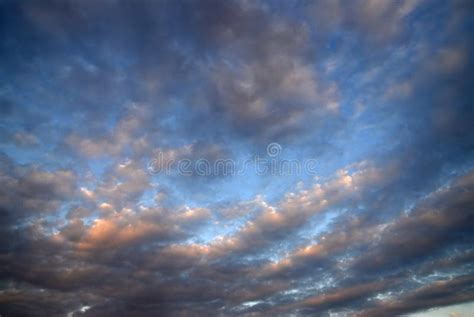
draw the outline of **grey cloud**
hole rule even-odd
[[[344,4],[340,1],[290,4],[308,11],[304,21],[274,9],[275,3],[236,1],[170,2],[2,2],[0,55],[11,83],[1,88],[2,140],[15,136],[4,124],[37,136],[41,142],[55,133],[56,153],[65,167],[75,158],[74,170],[22,165],[7,156],[0,156],[0,272],[1,283],[0,314],[24,316],[46,315],[103,316],[248,316],[325,314],[342,308],[363,316],[392,316],[437,306],[473,300],[472,281],[473,172],[467,172],[472,154],[472,46],[462,28],[471,5],[461,3],[449,19],[449,26],[440,27],[437,48],[426,42],[415,49],[420,55],[406,60],[412,73],[395,63],[380,69],[375,66],[411,48],[417,30],[427,17],[441,17],[444,6],[423,13],[425,3],[368,1]],[[370,154],[372,161],[352,165],[325,180],[271,202],[260,198],[250,202],[223,203],[221,215],[208,206],[181,206],[161,190],[167,186],[146,172],[145,156],[161,149],[171,157],[216,158],[235,154],[225,145],[234,138],[248,147],[282,139],[289,144],[306,144],[319,154],[321,146],[336,140],[349,121],[343,92],[350,98],[387,91],[378,97],[366,96],[373,115],[366,122],[381,121],[380,130],[386,129],[384,118],[399,119],[400,127],[385,139],[391,141]],[[359,66],[370,69],[363,76],[353,77],[323,71],[320,66],[341,52],[351,57],[339,67],[351,72]],[[78,175],[88,161],[108,156],[111,160],[100,175]],[[299,235],[331,211],[337,217],[314,236]],[[223,236],[205,243],[195,240],[201,229],[229,229]],[[195,179],[173,182],[187,197],[204,184]],[[320,39],[325,30],[350,32],[335,46]],[[361,91],[343,90],[362,77],[367,77]],[[153,206],[142,206],[140,200],[144,194],[156,195]],[[47,106],[58,118],[38,116],[40,106]],[[381,78],[394,71],[402,82]],[[422,12],[416,24],[408,25],[411,15]],[[26,135],[17,135],[19,143],[31,143]],[[31,100],[38,101],[38,109],[27,108]],[[428,285],[420,288],[415,279],[421,279]],[[391,291],[392,299],[378,300]],[[438,27],[437,19],[426,27]],[[12,93],[16,86],[23,94]],[[415,205],[405,214],[406,206]]]
[[[14,219],[21,219],[25,217],[33,217],[50,212],[54,212],[61,202],[72,197],[75,192],[75,183],[76,177],[73,172],[68,170],[44,171],[37,168],[32,168],[17,166],[10,169],[2,169],[0,172],[0,181],[2,185],[0,193],[0,206],[2,209],[2,215],[3,221],[10,221]]]
[[[390,2],[380,1],[352,1],[349,5],[343,1],[316,1],[310,5],[311,11],[314,18],[314,22],[321,28],[334,28],[339,26],[360,35],[363,39],[385,44],[391,42],[393,38],[403,35],[402,33],[408,29],[408,24],[405,19],[418,7],[421,1],[413,0],[407,0],[405,1]]]
[[[457,180],[448,188],[434,194],[414,210],[411,215],[403,216],[384,226],[364,227],[364,223],[355,219],[336,236],[327,235],[318,248],[301,249],[287,262],[300,268],[281,275],[261,275],[270,262],[234,257],[223,257],[219,254],[213,254],[212,245],[169,243],[168,239],[181,237],[177,232],[162,233],[159,228],[172,228],[172,224],[185,224],[188,217],[208,217],[205,212],[183,210],[174,215],[165,210],[155,209],[143,210],[139,213],[124,214],[103,218],[87,226],[79,218],[82,213],[77,214],[55,235],[45,236],[38,226],[20,233],[23,239],[14,256],[2,254],[2,275],[51,291],[85,292],[94,296],[79,303],[60,299],[50,305],[59,311],[87,305],[93,306],[83,314],[109,316],[122,312],[139,316],[151,316],[159,311],[165,316],[198,314],[219,309],[226,315],[239,315],[239,304],[260,299],[269,304],[257,306],[248,314],[264,315],[272,312],[283,315],[290,311],[303,315],[310,312],[324,313],[332,309],[344,307],[374,315],[384,309],[390,312],[407,312],[435,305],[444,305],[469,300],[469,293],[461,296],[469,283],[469,278],[456,278],[455,282],[442,282],[443,288],[439,291],[424,289],[402,298],[408,304],[380,308],[367,299],[394,287],[409,289],[409,263],[401,264],[417,251],[390,255],[400,258],[398,269],[405,271],[393,277],[378,273],[374,277],[384,279],[379,282],[367,282],[364,277],[347,280],[337,261],[324,269],[329,272],[337,286],[298,300],[280,294],[294,287],[293,283],[308,276],[300,272],[319,274],[304,267],[313,265],[309,258],[319,255],[330,258],[341,250],[362,244],[371,247],[362,253],[376,259],[385,254],[386,246],[402,232],[404,237],[410,237],[409,248],[419,248],[417,235],[424,232],[411,229],[413,223],[417,227],[430,226],[435,242],[448,237],[439,247],[459,245],[459,240],[449,238],[445,231],[464,231],[468,238],[469,216],[461,206],[469,206],[472,189],[472,173]],[[343,173],[333,181],[332,186],[367,184],[367,177],[377,179],[373,172],[349,177]],[[8,300],[8,309],[29,309],[14,300]],[[353,269],[372,265],[355,262]],[[328,191],[331,186],[326,184],[319,190]],[[430,253],[437,255],[436,248],[430,248]],[[370,234],[383,234],[380,239]],[[437,294],[444,297],[437,301]]]
[[[472,289],[473,278],[471,274],[470,276],[460,276],[451,280],[437,281],[401,296],[397,301],[392,301],[383,302],[376,307],[362,312],[355,316],[388,316],[399,315],[424,309],[470,301],[474,300],[474,293]]]

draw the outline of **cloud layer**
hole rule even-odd
[[[474,162],[472,41],[473,5],[468,1],[287,1],[22,1],[1,1],[0,6],[0,139],[0,312],[1,316],[394,316],[474,301]],[[257,173],[249,168],[240,173],[217,172],[211,175],[168,173],[153,160],[159,155],[167,162],[230,160],[238,168],[266,159],[267,168],[272,162],[317,160],[316,173]],[[268,143],[277,143],[283,150],[273,157],[265,151]]]

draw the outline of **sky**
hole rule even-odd
[[[459,304],[455,305],[441,308],[435,308],[424,312],[412,314],[408,315],[408,317],[462,317],[467,317],[474,316],[473,304]]]
[[[0,316],[131,317],[244,316],[300,317],[471,316],[474,311],[474,71],[473,58],[474,2],[467,0],[353,0],[240,0],[41,0],[0,0]]]

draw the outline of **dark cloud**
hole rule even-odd
[[[2,170],[0,171],[1,181],[1,186],[0,197],[2,213],[2,220],[7,222],[26,217],[38,217],[42,215],[56,211],[60,204],[73,196],[75,192],[75,176],[73,172],[69,170],[58,170],[51,172],[29,167],[17,166],[12,163],[8,157],[3,159]]]
[[[396,269],[402,265],[408,265],[429,255],[434,254],[448,246],[458,243],[463,244],[470,244],[472,239],[469,231],[473,224],[473,210],[471,194],[472,190],[472,173],[453,185],[448,190],[437,193],[418,206],[408,215],[399,219],[383,230],[381,239],[376,242],[377,246],[369,247],[370,251],[366,252],[355,264],[356,268],[365,271],[374,269],[379,270],[385,268]],[[397,252],[390,251],[397,250]]]
[[[443,306],[473,300],[474,296],[472,288],[473,276],[461,276],[459,277],[445,281],[438,281],[420,288],[401,296],[397,301],[393,302],[389,301],[381,303],[374,308],[361,312],[358,316],[388,316],[399,315],[410,312],[422,310],[431,307]]]

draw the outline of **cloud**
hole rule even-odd
[[[128,1],[63,2],[49,1],[19,3],[1,2],[0,55],[5,70],[0,76],[0,140],[3,152],[0,157],[0,315],[97,316],[314,316],[393,316],[473,300],[473,173],[472,48],[470,33],[472,5],[466,2],[440,3],[428,1],[319,1],[315,2],[235,1],[166,2]],[[150,172],[148,163],[162,153],[164,162],[182,159],[216,161],[223,158],[239,163],[252,155],[261,155],[269,142],[279,142],[284,150],[276,159],[317,160],[317,175],[227,175],[220,169],[209,178]],[[164,165],[155,165],[163,173]]]
[[[378,307],[361,312],[358,316],[388,316],[397,315],[433,307],[449,305],[472,300],[474,295],[470,286],[473,280],[472,276],[461,276],[451,280],[434,282],[433,283],[415,290],[404,295],[397,301],[389,301],[380,303]]]
[[[14,142],[20,146],[32,146],[37,144],[38,143],[38,139],[33,135],[28,133],[17,132],[19,133],[15,133],[13,137],[14,138]]]
[[[318,1],[313,4],[310,11],[319,27],[324,28],[334,28],[338,26],[357,33],[364,39],[377,42],[385,43],[389,42],[395,37],[400,36],[403,31],[407,28],[406,18],[418,7],[420,1],[416,0],[410,0],[393,3],[374,0],[376,1],[355,1],[348,5],[342,1]]]
[[[110,133],[103,137],[98,138],[94,137],[82,137],[74,133],[67,136],[65,140],[66,145],[72,150],[86,157],[99,157],[108,156],[115,157],[121,154],[127,149],[132,149],[138,153],[149,150],[146,138],[137,131],[141,126],[146,125],[148,109],[142,105],[132,104],[127,106],[126,112],[115,125]]]
[[[265,140],[285,137],[285,135],[295,133],[311,119],[313,124],[323,125],[320,121],[323,117],[327,120],[332,117],[338,121],[338,111],[337,88],[334,84],[321,82],[314,77],[313,65],[303,61],[298,61],[298,56],[286,55],[281,54],[261,57],[255,61],[251,61],[246,64],[228,66],[224,64],[217,67],[214,75],[217,91],[217,104],[225,113],[237,130],[245,135],[255,135]]]
[[[8,158],[6,158],[6,162],[5,169],[0,170],[1,180],[0,203],[2,210],[2,215],[3,221],[9,221],[17,218],[32,217],[36,217],[49,212],[53,212],[59,207],[60,203],[72,197],[75,192],[75,176],[73,172],[69,170],[64,170],[46,171],[36,168],[29,168],[18,166],[11,166],[8,169]]]
[[[242,252],[254,252],[263,248],[267,245],[278,240],[283,240],[300,227],[313,216],[334,207],[353,196],[366,186],[375,186],[378,181],[386,181],[383,177],[378,176],[379,171],[370,166],[358,171],[351,176],[346,171],[342,170],[324,184],[316,184],[307,190],[303,190],[298,193],[288,193],[275,207],[262,202],[263,208],[257,217],[248,221],[231,236],[211,242],[212,252],[219,256],[229,253]]]

